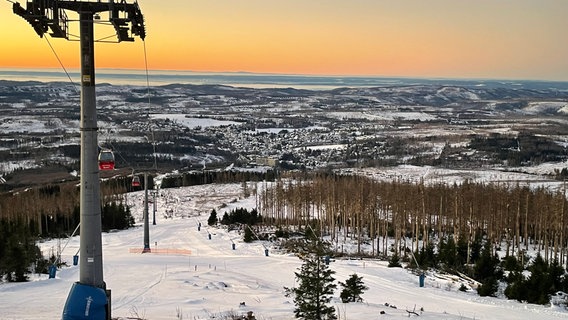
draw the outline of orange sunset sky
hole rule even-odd
[[[392,76],[398,77],[568,80],[568,0],[292,0],[138,0],[146,19],[147,37],[145,42],[149,69],[221,72],[249,72],[294,74]],[[61,68],[46,40],[38,37],[26,21],[12,13],[12,3],[0,0],[0,68]],[[133,43],[97,43],[96,50],[96,68],[144,69],[144,44],[139,38]],[[65,67],[71,69],[79,67],[79,42],[48,38]],[[114,34],[114,28],[98,24],[95,28],[97,39]],[[78,25],[73,21],[70,32],[78,36]],[[68,12],[70,19],[78,18],[74,13]]]

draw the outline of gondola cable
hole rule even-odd
[[[146,43],[144,39],[143,41],[144,57],[145,66],[146,82],[147,89],[148,103],[148,107],[150,107],[151,103],[151,94],[149,80],[148,61],[147,56]],[[157,162],[156,149],[154,133],[152,129],[151,128],[152,137],[152,141],[154,160],[154,167],[153,169],[157,171]],[[148,122],[149,120],[149,115],[148,118]]]
[[[79,92],[77,88],[70,75],[66,69],[59,56],[47,37],[44,37],[44,38],[48,44],[60,65],[67,76],[75,91],[77,93]]]
[[[151,93],[149,81],[149,73],[147,59],[147,54],[145,42],[143,40],[144,63],[145,69],[146,82],[148,101],[148,107],[151,103]],[[113,144],[111,141],[105,142],[110,145],[111,149],[117,151],[116,154],[121,158],[127,168],[128,167],[133,168],[132,177],[136,177],[134,170],[134,166],[125,159],[124,157]],[[152,141],[154,157],[154,162],[153,169],[157,171],[157,164],[155,147],[155,143],[153,131],[149,128],[152,132]],[[147,141],[150,141],[149,137]]]
[[[111,149],[104,149],[99,146],[100,149],[98,157],[99,170],[114,170],[115,164],[114,154]],[[49,40],[48,37],[44,37],[47,43],[58,62],[63,70],[76,93],[80,92],[77,87],[59,56],[56,50]],[[6,0],[10,2],[12,1]]]
[[[49,41],[48,37],[44,37],[54,55],[75,91],[77,94],[78,90],[77,87],[58,54],[57,51]],[[146,43],[144,40],[143,42],[144,62],[145,70],[147,93],[148,98],[147,102],[149,107],[151,104],[151,92],[149,78],[148,60],[147,57]],[[103,170],[109,170],[109,168],[114,169],[114,153],[112,150],[117,150],[110,141],[105,142],[110,145],[111,149],[102,149],[100,154],[105,153],[103,156],[113,162],[113,165],[105,164]],[[152,136],[152,142],[154,159],[153,170],[157,170],[157,163],[156,148],[155,143],[154,134],[153,130],[149,126]],[[133,167],[122,155],[119,151],[118,154],[125,163],[127,167]],[[95,42],[106,42],[102,40],[107,38],[101,38]],[[10,0],[5,0],[11,3],[15,3],[14,1]],[[99,164],[99,170],[101,167]],[[147,118],[149,121],[149,116]]]

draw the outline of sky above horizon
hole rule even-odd
[[[568,42],[566,38],[568,0],[490,0],[468,1],[444,0],[391,0],[261,1],[257,0],[237,1],[170,0],[166,1],[138,0],[146,20],[147,36],[144,44],[139,38],[132,43],[97,43],[95,50],[96,68],[145,69],[145,50],[149,70],[183,70],[201,72],[245,72],[325,75],[444,78],[521,79],[568,81]],[[46,40],[40,38],[26,21],[12,13],[12,3],[3,0],[0,6],[0,41],[2,48],[0,55],[0,68],[62,68]],[[79,68],[79,42],[48,38],[65,68]],[[97,24],[94,35],[99,39],[114,35],[114,28]],[[78,35],[78,24],[71,21],[71,35]],[[76,13],[68,12],[69,19],[77,19]]]

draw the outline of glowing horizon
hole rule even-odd
[[[568,0],[518,0],[465,2],[452,0],[405,0],[401,1],[359,0],[350,1],[328,0],[324,2],[292,0],[278,3],[255,0],[240,2],[221,0],[215,2],[176,0],[164,1],[138,0],[147,26],[146,48],[148,69],[153,70],[223,73],[245,72],[252,73],[336,76],[366,76],[411,78],[504,79],[568,81],[568,42],[563,41],[568,22],[563,13],[568,12]],[[0,68],[61,68],[46,39],[40,39],[24,20],[12,13],[11,4],[5,1],[0,7],[4,12],[0,27],[0,39],[3,48],[0,57]],[[117,44],[97,43],[95,51],[97,69],[145,70],[144,45],[139,38],[132,43],[124,42]],[[79,68],[78,42],[48,38],[66,69]],[[98,25],[94,28],[99,39],[112,34],[114,29]]]

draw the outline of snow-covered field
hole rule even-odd
[[[218,319],[230,314],[243,314],[252,310],[258,319],[293,319],[293,300],[284,296],[283,286],[294,286],[294,272],[300,265],[300,260],[294,256],[280,252],[269,243],[244,244],[236,231],[228,232],[224,229],[207,227],[206,220],[214,207],[220,217],[225,212],[238,207],[253,208],[255,197],[242,199],[242,187],[239,183],[161,190],[157,203],[156,225],[152,225],[152,207],[150,207],[150,241],[152,249],[176,249],[191,250],[191,254],[130,253],[130,249],[143,248],[142,207],[143,192],[129,193],[127,201],[131,206],[137,222],[137,227],[124,231],[103,234],[104,274],[107,285],[112,291],[112,317],[119,318],[137,317],[147,319]],[[558,306],[543,306],[524,304],[499,298],[479,297],[475,292],[460,292],[458,283],[434,274],[428,274],[423,288],[419,286],[418,276],[402,268],[387,268],[387,262],[372,260],[337,260],[330,263],[337,280],[343,281],[356,272],[370,289],[363,295],[364,303],[341,304],[338,289],[333,302],[340,319],[383,319],[415,317],[405,310],[415,310],[420,319],[553,319],[568,318],[568,311]],[[79,277],[79,266],[72,266],[72,257],[78,250],[79,238],[74,236],[62,253],[62,258],[69,266],[58,270],[55,279],[47,279],[46,275],[34,276],[32,282],[0,284],[0,319],[59,319],[70,288]],[[56,251],[58,246],[64,246],[65,241],[52,240],[41,244],[45,254]],[[269,249],[269,255],[265,256],[264,245]],[[199,221],[203,226],[198,230]]]

